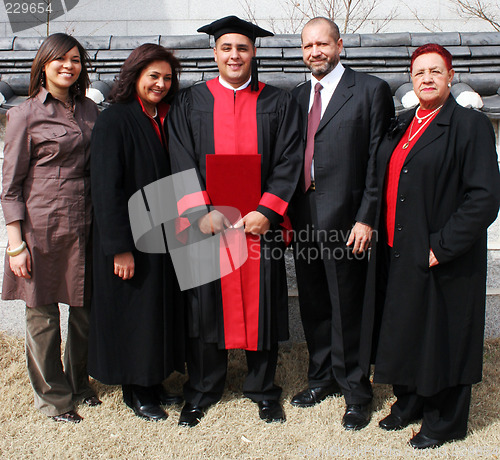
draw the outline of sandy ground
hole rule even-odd
[[[447,444],[433,451],[414,451],[407,443],[414,430],[418,431],[420,425],[414,424],[401,431],[386,433],[376,425],[389,411],[392,396],[389,386],[374,385],[374,412],[369,426],[358,432],[347,432],[340,426],[345,406],[342,398],[329,398],[316,407],[305,409],[294,408],[289,403],[290,398],[305,385],[307,352],[303,343],[281,349],[277,381],[283,388],[283,399],[288,421],[282,424],[266,424],[259,419],[256,405],[240,395],[245,371],[244,354],[232,351],[226,390],[222,401],[211,408],[198,427],[190,429],[177,427],[180,406],[169,408],[169,419],[159,422],[150,422],[137,418],[122,402],[120,388],[93,382],[103,404],[95,408],[77,407],[84,420],[77,425],[54,422],[34,409],[32,391],[26,374],[22,339],[0,333],[0,459],[156,459],[171,458],[194,459],[293,459],[297,458],[368,459],[445,458],[500,459],[500,338],[486,342],[483,383],[474,386],[469,427],[469,434],[465,440]],[[176,373],[164,383],[170,390],[180,391],[185,377]]]

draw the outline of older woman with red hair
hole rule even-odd
[[[496,219],[500,198],[500,181],[493,128],[487,117],[476,111],[459,106],[449,92],[454,75],[451,53],[439,45],[430,44],[416,49],[412,56],[410,70],[414,90],[420,103],[416,109],[405,113],[393,122],[379,149],[377,159],[379,191],[378,241],[373,250],[369,277],[376,289],[376,297],[372,305],[366,305],[364,321],[364,366],[367,371],[370,360],[375,363],[374,382],[392,384],[396,398],[389,415],[379,422],[380,427],[388,431],[402,429],[415,420],[422,419],[421,429],[409,442],[415,449],[432,448],[466,436],[472,384],[481,381],[486,288],[487,227]]]

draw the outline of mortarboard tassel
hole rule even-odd
[[[256,57],[255,56],[252,58],[251,67],[251,91],[258,91],[259,89],[258,76],[258,62]]]

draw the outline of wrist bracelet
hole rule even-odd
[[[13,257],[18,255],[25,250],[27,246],[25,241],[23,241],[21,245],[18,248],[11,250],[9,246],[6,251],[8,256]]]

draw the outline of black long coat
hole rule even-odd
[[[410,151],[403,166],[399,180],[394,243],[385,285],[380,285],[385,267],[376,259],[386,241],[382,236],[384,223],[378,209],[379,231],[378,245],[373,251],[369,277],[370,293],[378,281],[378,292],[387,291],[377,301],[368,303],[363,320],[363,367],[367,370],[371,354],[375,359],[375,382],[414,386],[419,395],[430,396],[443,389],[461,384],[472,384],[481,380],[485,306],[487,241],[486,228],[496,219],[500,197],[500,178],[498,170],[494,133],[490,122],[482,113],[459,106],[451,95],[439,113]],[[414,110],[401,116],[402,124],[397,134],[385,137],[378,151],[377,165],[379,189],[379,203],[381,203],[386,169],[392,153],[413,117]],[[429,269],[429,251],[431,247],[440,264]],[[378,348],[371,349],[372,343],[378,336]]]
[[[158,138],[151,123],[136,100],[126,104],[114,104],[99,116],[93,132],[91,148],[91,184],[95,215],[94,226],[94,275],[88,367],[90,375],[107,384],[135,384],[147,386],[162,382],[174,369],[183,370],[183,308],[182,299],[169,255],[141,253],[135,248],[129,221],[128,200],[136,191],[157,180],[170,174],[169,156]],[[114,255],[129,251],[133,253],[135,261],[135,274],[132,279],[124,281],[114,274]]]

